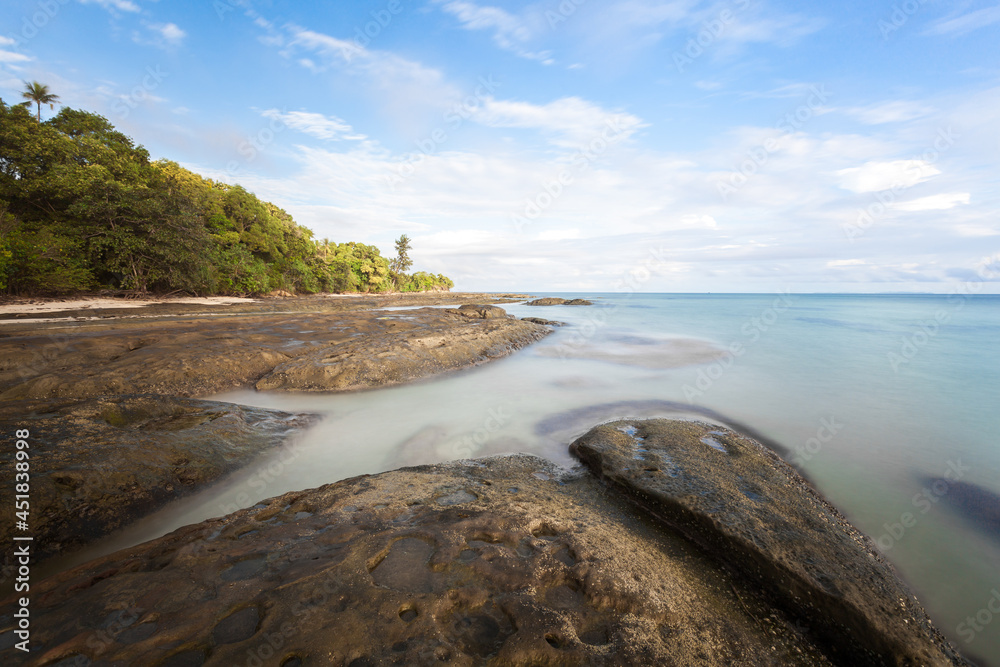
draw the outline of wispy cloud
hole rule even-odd
[[[351,126],[337,117],[302,111],[282,112],[277,109],[269,109],[261,112],[262,116],[282,122],[291,128],[320,139],[337,141],[342,140],[358,141],[366,139],[365,135],[355,133]]]
[[[488,98],[474,116],[475,121],[490,127],[536,129],[548,135],[553,142],[560,145],[575,146],[584,141],[589,141],[610,126],[615,130],[615,136],[624,139],[646,125],[639,117],[627,113],[610,111],[578,97],[566,97],[541,105],[520,101],[500,100]]]
[[[861,166],[843,169],[836,172],[840,179],[840,187],[858,193],[877,192],[892,189],[908,188],[942,173],[928,162],[921,160],[895,160],[893,161],[870,161]]]
[[[13,63],[30,61],[32,58],[26,55],[14,52],[4,50],[0,50],[0,63]]]
[[[909,121],[926,116],[935,112],[934,108],[922,103],[902,100],[896,100],[863,107],[844,108],[843,112],[865,124],[874,125]]]
[[[940,35],[950,35],[959,36],[980,28],[986,27],[1000,22],[1000,5],[978,9],[956,17],[939,19],[933,23],[926,29],[925,34]]]
[[[77,0],[82,4],[94,4],[102,7],[110,11],[118,10],[120,11],[137,13],[141,11],[139,6],[129,0]]]
[[[452,0],[436,0],[443,11],[456,17],[465,30],[491,30],[493,34],[493,41],[501,48],[527,59],[538,60],[546,64],[553,64],[550,50],[531,51],[525,45],[539,36],[545,23],[541,15],[533,13],[518,17],[498,7],[477,5],[471,2]]]

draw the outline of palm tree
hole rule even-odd
[[[21,96],[29,100],[21,104],[30,108],[31,103],[37,103],[37,119],[40,123],[40,109],[42,104],[48,104],[50,108],[54,108],[54,103],[59,102],[59,96],[49,92],[49,87],[36,81],[29,83],[25,81],[25,89]]]

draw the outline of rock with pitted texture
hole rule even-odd
[[[421,313],[420,326],[409,326],[404,322],[396,333],[389,332],[312,350],[276,367],[256,383],[257,390],[309,391],[332,392],[393,385],[482,363],[505,356],[542,338],[552,331],[547,327],[507,317],[504,310],[493,306],[478,306],[472,310]],[[465,313],[479,313],[480,309],[487,314],[468,317]]]
[[[596,427],[571,445],[571,452],[613,489],[687,536],[764,591],[774,606],[799,619],[832,659],[840,664],[919,665],[967,664],[934,628],[922,607],[869,539],[858,531],[774,451],[729,429],[698,422],[662,420],[625,420]]]
[[[588,468],[569,472],[535,456],[517,455],[403,469],[287,494],[93,561],[32,585],[32,665],[74,664],[169,665],[473,665],[968,665],[930,624],[921,608],[861,535],[769,451],[732,431],[699,423],[631,420],[595,428],[572,446]],[[0,602],[0,619],[12,619],[15,600]],[[867,608],[855,596],[868,596]]]
[[[218,402],[148,395],[82,400],[23,401],[1,404],[0,430],[11,434],[20,429],[29,430],[30,478],[30,533],[33,538],[33,563],[37,564],[49,556],[84,545],[151,512],[170,501],[201,488],[279,445],[314,422],[314,416]],[[14,447],[0,453],[0,489],[14,489]],[[0,522],[0,541],[10,545],[14,526],[9,520]]]

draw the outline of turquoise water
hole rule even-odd
[[[407,386],[345,395],[300,395],[233,392],[210,398],[280,409],[321,412],[327,418],[299,441],[218,486],[165,509],[139,527],[121,533],[86,555],[110,551],[281,493],[401,466],[525,450],[571,466],[565,445],[596,423],[612,417],[674,415],[712,410],[781,445],[827,497],[878,544],[916,592],[939,626],[962,650],[1000,666],[1000,615],[1000,578],[1000,534],[963,511],[962,497],[947,486],[929,486],[933,478],[958,479],[1000,494],[1000,296],[932,296],[577,294],[596,300],[595,307],[506,307],[512,314],[560,320],[568,324],[543,341],[497,363]]]

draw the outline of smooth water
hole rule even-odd
[[[87,558],[163,534],[182,525],[221,515],[282,493],[403,466],[516,451],[531,452],[570,466],[567,444],[595,424],[614,417],[684,415],[708,408],[789,449],[793,460],[858,527],[873,537],[914,589],[942,631],[964,651],[1000,666],[1000,612],[1000,566],[1000,533],[973,518],[947,484],[929,485],[934,478],[958,479],[1000,493],[1000,296],[593,294],[595,307],[505,305],[509,313],[565,321],[569,326],[505,360],[412,385],[344,395],[229,393],[206,398],[287,410],[318,412],[326,418],[298,441],[214,487],[179,502],[86,552]]]

